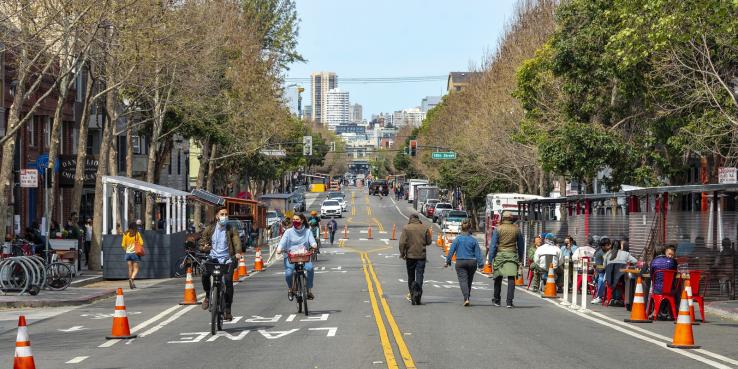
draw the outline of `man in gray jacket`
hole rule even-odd
[[[422,288],[426,258],[426,246],[430,245],[432,241],[429,231],[421,222],[418,214],[414,214],[410,216],[408,225],[405,226],[400,237],[399,243],[400,257],[406,261],[406,265],[408,277],[408,285],[409,291],[412,291],[412,285],[416,280]],[[410,300],[411,295],[409,292],[406,299]]]

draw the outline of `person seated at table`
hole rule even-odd
[[[620,291],[616,287],[623,277],[623,273],[619,270],[624,268],[627,263],[634,264],[638,261],[637,259],[631,255],[627,248],[625,241],[615,240],[612,244],[611,250],[606,254],[605,261],[605,265],[606,271],[610,270],[611,272],[606,275],[607,282],[614,289],[613,300],[617,301],[621,301]]]
[[[601,237],[599,240],[599,246],[593,256],[595,268],[597,276],[596,287],[597,287],[596,291],[597,295],[591,302],[593,304],[601,303],[605,293],[605,267],[606,261],[609,256],[611,249],[611,242],[609,238],[605,237]]]
[[[650,271],[652,278],[652,289],[653,293],[661,293],[663,286],[663,274],[657,274],[656,272],[664,270],[670,270],[677,271],[678,265],[676,258],[675,260],[676,248],[674,245],[666,245],[663,249],[659,250],[650,265]],[[668,304],[662,304],[658,310],[659,312],[657,316],[657,320],[672,320],[673,318]],[[677,281],[675,278],[672,282],[672,287],[676,286]]]
[[[544,243],[536,249],[533,260],[535,261],[534,267],[539,272],[541,276],[547,275],[549,266],[546,263],[546,257],[551,255],[555,275],[557,275],[557,285],[560,285],[559,278],[562,274],[561,259],[561,249],[555,245],[555,239],[554,235],[550,233],[546,233],[544,237]]]

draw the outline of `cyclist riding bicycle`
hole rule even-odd
[[[309,223],[310,230],[314,238],[318,244],[318,248],[320,245],[320,225],[321,219],[318,215],[317,211],[314,210],[310,212],[311,216],[307,220],[308,225]]]
[[[231,307],[233,300],[233,295],[234,291],[232,279],[236,260],[240,258],[241,245],[238,230],[231,227],[228,223],[228,212],[226,207],[220,207],[217,212],[215,221],[205,228],[200,239],[200,251],[208,254],[208,259],[204,262],[226,264],[230,264],[226,274],[223,275],[226,287],[225,292],[225,300],[226,304],[223,319],[227,321],[232,320]],[[202,277],[202,283],[205,293],[205,297],[202,303],[202,308],[207,311],[210,303],[208,297],[210,294],[210,273],[204,271]]]
[[[292,216],[292,228],[286,230],[279,242],[277,249],[278,255],[283,252],[290,253],[299,253],[308,251],[310,249],[317,249],[317,244],[312,232],[308,231],[307,227],[308,221],[302,212]],[[287,283],[289,296],[292,297],[292,279],[295,268],[294,264],[290,263],[287,257],[284,257],[285,275],[285,279]],[[308,291],[307,298],[312,300],[314,296],[311,291],[313,286],[314,270],[312,261],[304,263],[304,269],[307,273],[307,287]]]

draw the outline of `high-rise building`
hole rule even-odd
[[[326,102],[328,91],[329,91],[338,87],[338,79],[336,74],[332,72],[313,72],[311,75],[311,112],[312,120],[320,124],[325,125],[326,123]]]
[[[420,127],[421,124],[426,115],[420,108],[416,107],[414,108],[404,109],[400,111],[395,111],[392,118],[393,124],[396,127],[412,126],[413,127]]]
[[[427,96],[422,99],[421,104],[420,110],[426,113],[431,109],[440,103],[441,99],[441,96]]]
[[[324,125],[331,130],[335,130],[338,125],[349,123],[349,94],[347,91],[343,91],[337,88],[328,91],[326,95]]]
[[[356,103],[349,106],[349,116],[350,122],[355,123],[361,123],[363,120],[363,109],[362,105]]]
[[[312,106],[310,105],[306,105],[303,110],[303,119],[309,122],[313,120],[312,111]]]

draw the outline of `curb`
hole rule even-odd
[[[79,281],[73,281],[71,285],[71,286],[78,287],[82,287],[95,283],[100,282],[104,280],[102,276],[102,275],[98,276],[90,277],[83,279]]]
[[[709,314],[719,316],[719,317],[735,321],[738,321],[738,311],[717,307],[712,304],[705,304],[705,310],[706,314]],[[708,323],[709,321],[709,315],[708,317]]]
[[[76,298],[60,300],[48,299],[42,299],[23,301],[14,301],[0,302],[0,309],[29,308],[54,307],[77,306],[89,304],[98,300],[104,299],[115,295],[116,291],[115,289],[108,289],[97,292],[84,296]]]

